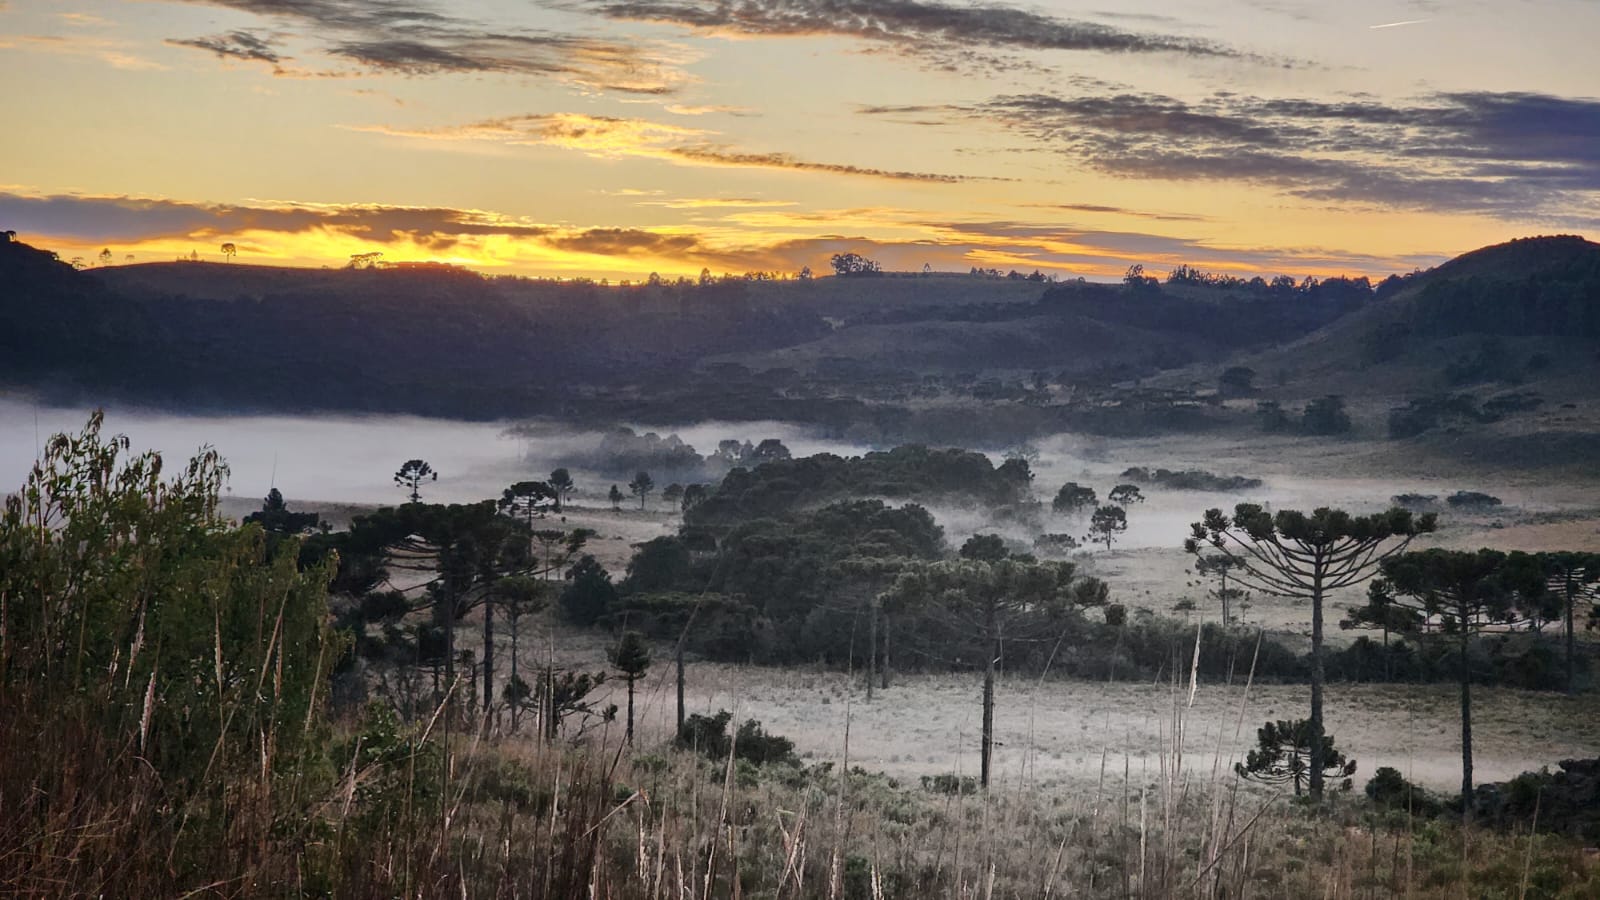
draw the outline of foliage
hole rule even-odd
[[[686,524],[728,525],[782,515],[810,506],[846,498],[867,497],[930,500],[964,500],[997,507],[1028,503],[1031,492],[1016,467],[994,466],[986,455],[973,451],[906,445],[887,452],[871,452],[851,459],[825,453],[798,459],[778,459],[751,469],[737,468],[730,472],[705,501],[685,511]]]
[[[1299,797],[1310,780],[1310,767],[1320,761],[1325,779],[1343,779],[1338,782],[1340,790],[1349,790],[1357,765],[1355,759],[1347,759],[1335,745],[1333,736],[1320,734],[1312,726],[1310,720],[1283,720],[1265,723],[1257,732],[1257,747],[1249,751],[1244,762],[1235,764],[1235,771],[1239,776],[1269,784],[1292,784],[1294,792]],[[1313,752],[1313,741],[1321,741],[1320,752]]]
[[[1240,476],[1223,476],[1200,470],[1189,470],[1175,471],[1163,468],[1130,467],[1121,473],[1121,477],[1140,484],[1153,484],[1172,490],[1219,492],[1228,492],[1254,489],[1262,486],[1262,479]]]
[[[1098,506],[1091,517],[1089,534],[1084,539],[1096,543],[1104,543],[1108,552],[1120,534],[1128,529],[1126,512],[1122,507],[1114,505]]]
[[[566,574],[567,585],[560,594],[559,605],[566,620],[576,625],[585,626],[594,625],[616,605],[618,594],[610,575],[592,555],[584,555]]]
[[[738,727],[736,734],[730,737],[728,727],[734,717],[726,710],[722,710],[712,716],[690,714],[676,736],[676,745],[683,749],[694,750],[713,760],[726,760],[731,750],[735,758],[758,766],[771,764],[798,765],[799,761],[793,751],[793,742],[786,738],[768,733],[757,720],[747,720]]]
[[[1075,482],[1067,482],[1058,491],[1052,502],[1052,508],[1055,512],[1073,514],[1096,505],[1097,501],[1097,495],[1093,488],[1080,485]]]
[[[403,463],[393,476],[393,483],[407,491],[410,502],[417,503],[421,500],[420,490],[422,483],[429,481],[437,481],[438,475],[426,461],[419,459],[411,459]]]

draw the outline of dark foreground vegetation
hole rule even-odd
[[[1328,744],[1310,756],[1311,729],[1275,722],[1241,773],[1179,778],[1182,741],[1163,747],[1159,779],[1073,791],[950,774],[909,784],[840,764],[805,765],[786,738],[721,711],[684,712],[673,743],[633,742],[633,681],[681,653],[671,630],[709,655],[748,645],[756,617],[825,648],[860,647],[869,689],[891,690],[891,671],[940,665],[982,672],[987,721],[998,649],[1008,669],[1045,673],[1064,637],[1173,658],[1175,691],[1187,677],[1186,653],[1246,677],[1299,663],[1250,648],[1231,630],[1190,631],[1175,649],[1158,623],[1132,623],[1100,584],[1065,562],[1041,561],[982,535],[952,553],[925,509],[851,498],[738,523],[715,518],[643,547],[619,584],[582,552],[585,534],[545,526],[561,491],[538,481],[511,486],[499,501],[449,507],[420,503],[426,467],[411,459],[395,474],[414,500],[332,533],[272,496],[250,523],[235,526],[216,513],[224,464],[209,452],[174,472],[100,433],[98,416],[80,436],[56,436],[0,520],[0,863],[0,893],[23,896],[358,897],[909,897],[954,895],[1136,897],[1335,896],[1594,897],[1600,872],[1566,834],[1591,835],[1595,765],[1575,762],[1507,784],[1478,817],[1492,828],[1455,824],[1463,811],[1377,772],[1364,801],[1332,792],[1321,806],[1245,791],[1246,776],[1301,782],[1309,759],[1347,778],[1356,765]],[[528,620],[556,611],[623,630],[603,671],[563,670],[548,657],[525,671],[517,640]],[[1466,562],[1394,555],[1362,621],[1427,640],[1406,598],[1442,596],[1421,584]],[[1534,587],[1518,559],[1478,558],[1499,586],[1433,611],[1475,623],[1461,603],[1524,616]],[[1564,592],[1568,624],[1576,597],[1592,599],[1592,559],[1541,559],[1543,584]],[[1234,515],[1258,539],[1298,540],[1293,516],[1262,525],[1244,505]],[[594,698],[606,678],[627,682],[628,713]],[[899,478],[950,464],[913,453]],[[840,622],[866,620],[867,635],[841,634]],[[1171,734],[1182,734],[1183,706],[1175,703]],[[485,640],[468,647],[467,615]]]

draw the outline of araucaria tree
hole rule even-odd
[[[971,642],[982,659],[983,679],[980,783],[986,788],[990,783],[994,728],[995,679],[1004,640],[1009,642],[1050,640],[1060,635],[1074,606],[1102,605],[1107,597],[1104,584],[1094,579],[1079,579],[1071,562],[1032,562],[1022,559],[1009,558],[995,561],[967,559],[929,563],[903,573],[883,597],[884,602],[921,608],[932,621],[941,621],[951,633]]]
[[[631,745],[634,738],[634,702],[636,682],[643,678],[651,663],[649,648],[641,632],[630,630],[623,634],[619,643],[612,653],[610,661],[622,676],[627,685],[627,703],[626,740]]]
[[[1559,612],[1564,622],[1566,691],[1572,694],[1576,689],[1576,655],[1574,623],[1577,607],[1581,604],[1588,604],[1591,608],[1600,603],[1600,554],[1571,552],[1549,552],[1537,554],[1546,577],[1547,590],[1560,608]]]
[[[556,496],[555,512],[560,512],[568,503],[576,487],[568,469],[563,467],[551,471],[547,484],[554,490]]]
[[[1097,508],[1091,516],[1090,528],[1086,540],[1096,543],[1103,543],[1109,551],[1120,535],[1126,531],[1128,526],[1125,510],[1117,505],[1105,505]]]
[[[1322,735],[1314,753],[1310,720],[1293,720],[1270,721],[1258,728],[1258,748],[1248,751],[1245,762],[1235,764],[1235,772],[1241,777],[1269,784],[1292,784],[1296,796],[1300,796],[1311,777],[1313,756],[1319,758],[1321,778],[1343,778],[1340,789],[1348,790],[1357,767],[1356,761],[1345,757],[1335,746],[1332,735]]]
[[[421,500],[420,488],[421,484],[428,481],[437,481],[437,474],[426,461],[419,459],[411,459],[402,464],[393,476],[394,484],[407,490],[410,502],[417,503]]]
[[[1414,635],[1435,629],[1440,636],[1456,644],[1460,688],[1463,816],[1471,816],[1473,780],[1470,647],[1473,636],[1491,627],[1519,622],[1538,614],[1552,599],[1546,592],[1545,574],[1538,558],[1524,553],[1505,553],[1488,549],[1472,552],[1433,549],[1400,555],[1382,563],[1382,576],[1369,590],[1369,609],[1360,612],[1361,619],[1401,624]]]
[[[1323,729],[1324,655],[1324,601],[1328,592],[1361,584],[1375,575],[1381,562],[1402,552],[1416,535],[1436,530],[1436,518],[1431,514],[1416,518],[1408,511],[1397,507],[1385,513],[1357,517],[1338,509],[1320,508],[1309,514],[1291,509],[1268,514],[1259,504],[1238,504],[1231,518],[1218,509],[1207,510],[1202,521],[1192,524],[1192,535],[1185,543],[1186,550],[1198,557],[1207,547],[1235,559],[1234,577],[1242,584],[1265,593],[1308,601],[1312,606],[1310,795],[1315,799],[1323,795],[1324,761],[1321,757]]]
[[[629,484],[630,492],[639,499],[641,510],[645,509],[648,496],[654,489],[654,482],[647,472],[640,470]]]
[[[620,489],[617,485],[613,484],[609,489],[608,498],[614,511],[620,509],[620,504],[624,497]]]

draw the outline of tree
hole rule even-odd
[[[1145,498],[1137,485],[1126,483],[1115,485],[1107,497],[1114,504],[1125,507],[1130,504],[1144,502]]]
[[[1560,612],[1564,622],[1565,666],[1566,691],[1570,694],[1576,691],[1576,655],[1574,622],[1577,605],[1584,603],[1593,606],[1600,601],[1600,554],[1568,552],[1548,552],[1538,554],[1546,579],[1547,592],[1560,604]]]
[[[1091,488],[1080,485],[1074,482],[1068,482],[1062,486],[1052,502],[1052,509],[1058,513],[1075,514],[1086,508],[1095,506],[1098,500],[1096,492]]]
[[[243,524],[258,524],[270,535],[293,535],[309,533],[317,529],[320,523],[320,516],[315,513],[294,513],[289,510],[281,492],[274,487],[270,489],[261,509],[245,517]]]
[[[997,534],[979,535],[971,536],[958,551],[959,556],[964,559],[989,562],[995,562],[1006,559],[1010,555],[1003,538]]]
[[[1351,430],[1352,422],[1346,410],[1343,398],[1338,395],[1328,395],[1309,402],[1302,414],[1302,427],[1309,434],[1326,436],[1346,433]]]
[[[1295,795],[1299,797],[1311,777],[1313,765],[1320,765],[1319,781],[1328,778],[1344,778],[1340,789],[1349,790],[1357,765],[1355,760],[1346,758],[1335,746],[1333,736],[1315,737],[1309,720],[1292,720],[1269,721],[1259,728],[1257,748],[1248,751],[1245,762],[1234,764],[1235,773],[1241,777],[1272,785],[1292,783]],[[1313,741],[1319,742],[1314,750]]]
[[[1091,516],[1090,529],[1084,540],[1096,543],[1104,543],[1109,552],[1118,536],[1126,531],[1128,527],[1126,513],[1122,507],[1114,505],[1098,506]]]
[[[220,250],[227,261],[231,262],[236,255],[237,251],[236,245],[232,242],[226,242],[220,245]]]
[[[1436,621],[1441,635],[1456,642],[1460,693],[1463,817],[1471,817],[1474,789],[1473,778],[1470,647],[1473,636],[1494,625],[1517,623],[1548,601],[1543,563],[1536,557],[1525,553],[1506,553],[1486,549],[1475,552],[1429,549],[1384,559],[1380,577],[1369,589],[1369,608],[1364,619],[1401,622],[1409,633],[1421,635]]]
[[[804,281],[811,281],[813,278],[813,273],[811,268],[807,265],[802,268],[797,275],[797,280]]]
[[[708,489],[705,484],[689,484],[684,490],[681,500],[681,508],[683,512],[687,512],[702,503],[708,495]]]
[[[965,559],[921,564],[902,574],[884,596],[889,601],[922,607],[962,639],[971,641],[983,664],[980,784],[986,789],[990,783],[994,728],[994,692],[996,669],[1003,652],[1002,640],[1037,640],[1059,634],[1072,607],[1104,604],[1106,596],[1104,584],[1092,579],[1077,579],[1074,565],[1063,562],[1038,563],[1012,559],[990,562]]]
[[[840,277],[849,277],[873,275],[880,274],[881,270],[878,263],[859,254],[852,252],[833,255],[829,261],[836,275]]]
[[[610,656],[611,663],[621,674],[627,685],[627,698],[626,742],[632,745],[634,737],[634,705],[635,685],[645,674],[651,663],[650,650],[642,634],[636,631],[630,630],[625,632]]]
[[[1240,561],[1231,555],[1218,553],[1219,554],[1196,554],[1195,571],[1202,576],[1217,576],[1219,583],[1211,595],[1219,602],[1223,626],[1231,624],[1233,620],[1232,605],[1234,601],[1244,599],[1245,595],[1242,590],[1229,587],[1229,577],[1232,570],[1241,565]]]
[[[624,498],[624,496],[618,486],[614,484],[610,487],[608,497],[614,511],[620,509],[620,504]]]
[[[393,476],[394,484],[406,490],[411,503],[419,503],[421,498],[420,485],[426,481],[437,481],[437,474],[428,462],[420,459],[412,459],[403,463]]]
[[[111,263],[113,256],[112,251],[108,248],[103,248],[98,255],[99,260],[102,267],[107,266]]]
[[[569,583],[560,595],[559,602],[563,613],[568,620],[574,624],[587,627],[593,625],[616,605],[618,595],[609,573],[592,555],[584,555],[565,576]]]
[[[663,490],[662,497],[663,501],[671,508],[679,508],[685,493],[685,487],[680,483],[675,482],[670,484]]]
[[[1235,560],[1233,570],[1240,582],[1262,592],[1310,602],[1312,608],[1311,729],[1310,796],[1322,798],[1324,762],[1322,758],[1324,669],[1324,602],[1327,592],[1363,583],[1375,575],[1381,562],[1402,552],[1416,535],[1436,530],[1436,518],[1431,514],[1416,518],[1407,510],[1395,507],[1386,513],[1357,517],[1338,509],[1318,508],[1310,514],[1290,509],[1268,514],[1259,504],[1238,504],[1231,518],[1215,508],[1206,511],[1202,521],[1192,524],[1192,536],[1184,542],[1186,550],[1197,557],[1208,547]]]
[[[629,485],[630,492],[639,499],[640,509],[645,509],[648,496],[654,489],[654,483],[647,471],[639,470]]]
[[[549,586],[541,580],[526,576],[515,576],[503,579],[496,584],[497,599],[506,614],[511,644],[510,651],[510,675],[500,695],[511,711],[513,733],[519,728],[521,713],[531,699],[532,690],[519,673],[520,653],[519,642],[522,618],[542,611],[547,604]]]
[[[763,440],[747,453],[745,461],[749,464],[756,465],[766,462],[788,460],[792,458],[791,452],[779,439],[769,438]]]
[[[511,516],[521,518],[531,534],[535,520],[544,517],[550,505],[557,502],[557,492],[545,482],[533,481],[523,481],[511,485],[504,490],[498,505],[501,510]]]
[[[568,504],[570,497],[575,489],[575,484],[568,469],[563,467],[552,471],[547,483],[556,493],[555,511],[559,513]]]

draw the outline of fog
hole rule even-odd
[[[231,468],[226,493],[243,501],[263,496],[275,485],[292,501],[366,505],[400,503],[405,497],[391,477],[405,459],[426,458],[440,476],[423,488],[429,502],[469,502],[496,497],[512,481],[546,477],[557,465],[572,468],[580,501],[600,506],[616,476],[571,464],[594,450],[605,433],[540,422],[511,433],[509,423],[479,423],[401,416],[182,415],[138,409],[108,408],[104,431],[128,435],[135,450],[156,449],[176,463],[208,444],[215,446]],[[1492,484],[1342,477],[1334,464],[1305,467],[1319,475],[1309,477],[1296,469],[1305,461],[1253,457],[1248,447],[1220,453],[1216,445],[1185,439],[1113,441],[1067,434],[1039,440],[1029,449],[1041,511],[1037,522],[995,522],[988,510],[929,503],[953,547],[976,532],[998,532],[1027,549],[1040,532],[1068,533],[1081,540],[1088,529],[1088,514],[1067,517],[1050,512],[1050,500],[1063,482],[1074,481],[1094,488],[1103,500],[1128,466],[1199,468],[1219,474],[1262,477],[1263,487],[1236,493],[1167,490],[1146,484],[1146,501],[1128,508],[1129,529],[1116,543],[1121,548],[1178,547],[1204,509],[1251,501],[1276,509],[1336,505],[1358,513],[1384,509],[1394,493],[1416,490],[1443,495],[1461,487],[1503,493]],[[35,406],[18,399],[0,399],[0,492],[20,487],[45,440],[55,432],[81,430],[90,410]],[[825,452],[852,456],[874,448],[825,438],[806,428],[775,422],[705,422],[686,426],[628,423],[637,433],[675,434],[702,454],[711,454],[720,440],[781,439],[796,457]]]
[[[550,471],[593,449],[603,436],[601,431],[567,429],[551,423],[538,423],[525,434],[509,434],[511,423],[478,423],[404,416],[179,415],[168,412],[111,407],[106,409],[104,434],[127,434],[134,451],[158,450],[172,463],[185,460],[205,445],[215,446],[231,469],[226,493],[242,498],[263,497],[274,485],[291,500],[349,504],[389,504],[403,501],[404,493],[392,483],[393,472],[407,459],[425,458],[440,477],[422,488],[428,502],[471,502],[496,497],[513,481],[547,477]],[[43,444],[55,433],[81,431],[90,413],[90,408],[39,407],[22,400],[0,398],[0,494],[22,485]],[[853,455],[868,448],[817,438],[810,431],[781,423],[706,423],[683,427],[629,424],[637,432],[675,433],[703,454],[714,451],[719,440],[779,438],[796,456],[825,452]],[[579,499],[601,502],[616,476],[572,466]]]

